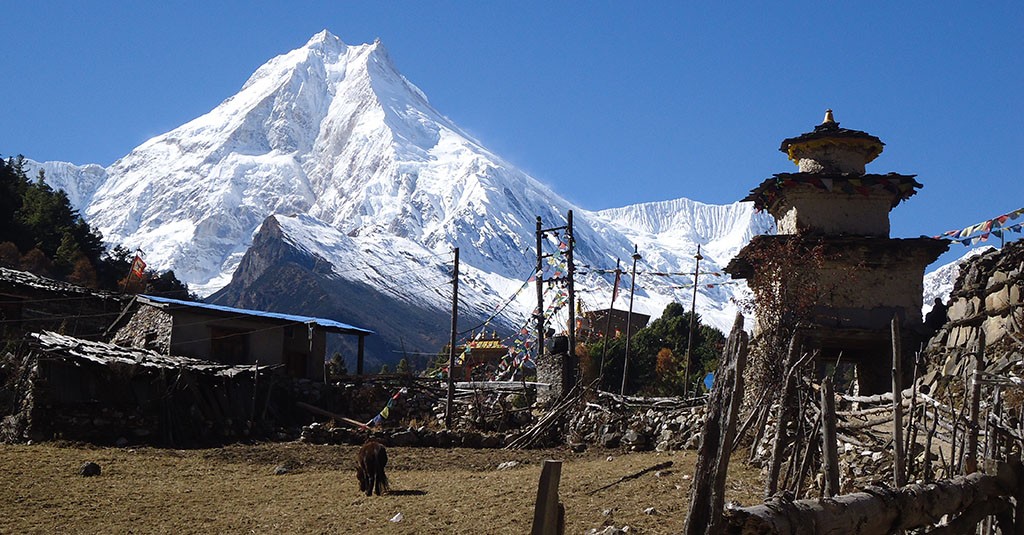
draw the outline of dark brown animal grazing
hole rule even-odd
[[[388,459],[386,449],[381,443],[370,439],[358,450],[356,469],[361,491],[368,496],[375,494],[380,495],[389,491],[389,485],[385,470]]]

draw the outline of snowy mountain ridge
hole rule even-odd
[[[366,280],[391,296],[434,308],[447,308],[444,269],[453,247],[460,248],[465,307],[483,314],[515,292],[536,268],[536,217],[548,228],[564,225],[568,210],[574,213],[577,264],[591,267],[576,279],[583,302],[591,308],[607,308],[613,276],[599,270],[614,268],[617,259],[629,260],[635,243],[641,251],[640,272],[692,273],[697,244],[702,245],[702,271],[717,272],[755,234],[775,231],[772,219],[745,202],[716,207],[682,198],[592,212],[580,209],[482,146],[430,105],[424,93],[399,73],[380,42],[351,46],[325,31],[313,36],[304,46],[271,59],[252,74],[239,91],[206,114],[145,142],[107,168],[43,162],[50,184],[68,191],[73,203],[109,242],[142,248],[151,267],[173,271],[193,288],[205,296],[227,285],[265,219],[273,215],[287,241],[332,265],[337,277]],[[689,302],[692,290],[692,276],[638,276],[635,310],[657,316],[670,301]],[[697,308],[711,324],[727,330],[736,311],[731,299],[744,288],[717,278],[701,279]],[[528,317],[536,303],[522,294],[507,311],[510,323]],[[549,236],[546,247],[555,250],[558,241]]]

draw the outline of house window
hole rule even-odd
[[[215,361],[230,365],[247,363],[249,354],[249,332],[235,329],[227,329],[219,327],[210,327],[210,358]]]

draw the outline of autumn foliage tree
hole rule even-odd
[[[690,312],[685,310],[679,303],[669,303],[659,318],[634,334],[630,344],[629,376],[627,380],[627,393],[639,393],[649,395],[682,395],[685,385],[692,385],[714,367],[726,337],[719,331],[702,323],[698,314],[694,319],[693,343],[689,366],[686,366],[686,351],[689,338]],[[620,390],[625,349],[625,336],[609,339],[601,385],[604,390],[615,391]],[[598,363],[604,350],[604,340],[589,344],[588,351]]]

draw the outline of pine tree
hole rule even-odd
[[[73,270],[78,258],[84,256],[70,232],[66,231],[63,235],[53,257],[54,271],[59,276],[64,276],[68,274]]]

